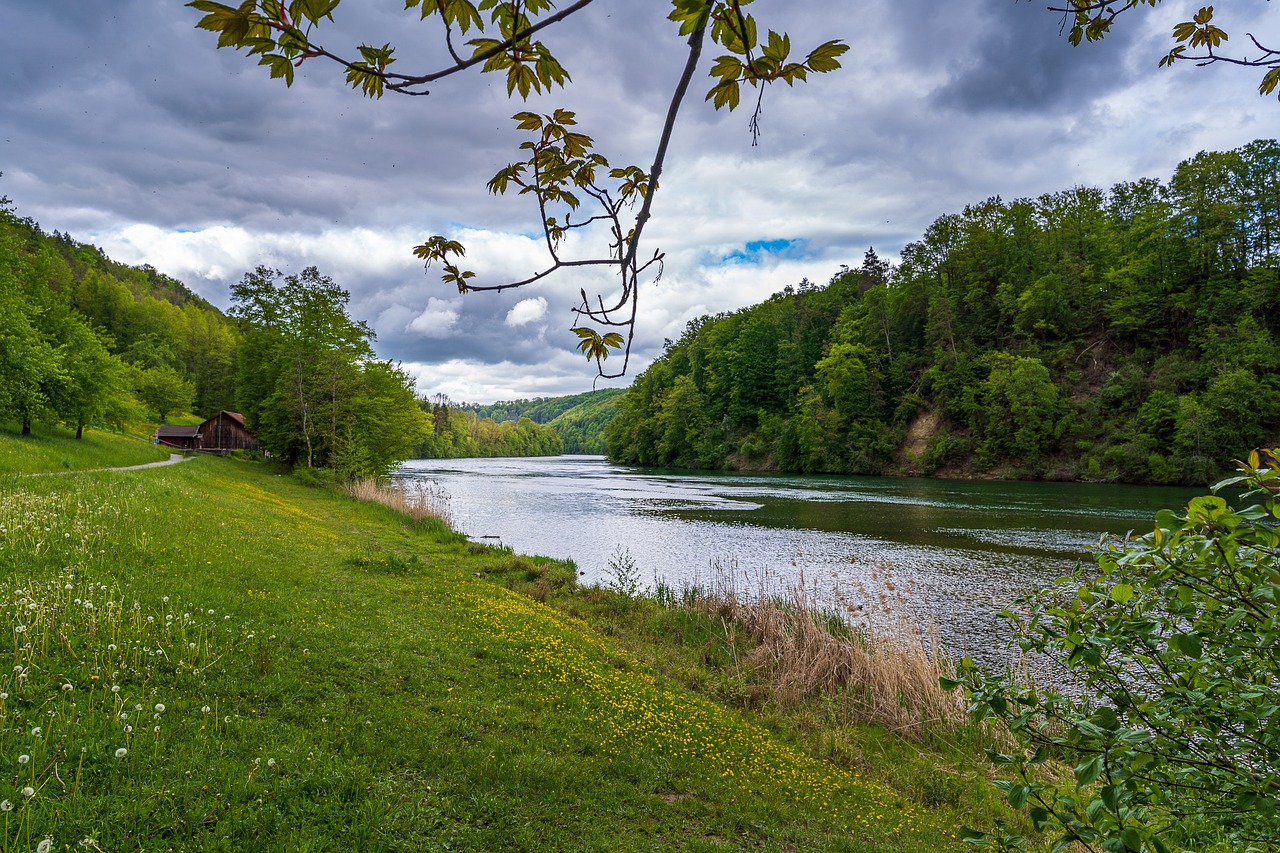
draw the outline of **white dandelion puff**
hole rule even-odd
[[[117,759],[123,759],[127,755],[128,751],[125,747],[121,747],[116,749],[114,754]]]

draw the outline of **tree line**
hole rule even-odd
[[[606,388],[574,395],[499,402],[487,405],[461,404],[461,408],[473,411],[481,418],[491,418],[498,422],[519,420],[526,417],[538,424],[546,424],[561,438],[564,453],[602,455],[607,452],[604,429],[617,414],[617,402],[625,389]]]
[[[564,444],[555,431],[527,417],[498,421],[491,417],[479,415],[473,407],[451,403],[446,395],[438,394],[430,401],[420,402],[432,420],[433,430],[413,451],[414,458],[448,459],[453,458],[543,456],[559,455],[564,452]]]
[[[854,473],[984,474],[1154,483],[1203,483],[1264,440],[1276,439],[1280,416],[1280,144],[1261,139],[1231,152],[1202,152],[1180,164],[1167,182],[1145,178],[1102,189],[1080,186],[1010,203],[994,197],[939,218],[890,265],[869,251],[858,269],[842,268],[825,287],[803,282],[752,308],[695,320],[631,386],[607,432],[610,458],[628,464]]]

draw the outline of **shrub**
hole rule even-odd
[[[1054,687],[1042,690],[978,671],[971,661],[963,661],[958,680],[944,679],[944,686],[963,683],[972,717],[1005,724],[1017,747],[992,759],[1012,771],[1011,779],[997,783],[1015,808],[1027,808],[1037,829],[1058,833],[1057,850],[1077,841],[1091,851],[1164,851],[1214,840],[1232,849],[1276,849],[1280,844],[1280,649],[1280,528],[1280,466],[1273,452],[1264,463],[1255,452],[1238,475],[1213,489],[1243,487],[1242,500],[1253,502],[1238,510],[1217,494],[1193,499],[1182,514],[1162,510],[1150,535],[1104,548],[1089,571],[1081,567],[1062,584],[1071,594],[1043,593],[1025,602],[1027,613],[1017,621],[1023,650],[1061,668]],[[972,841],[1002,849],[1022,849],[1017,836],[968,832]],[[1054,776],[1051,767],[1065,761],[1073,772]]]

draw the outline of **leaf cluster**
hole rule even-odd
[[[1280,51],[1266,47],[1250,33],[1248,38],[1258,53],[1251,57],[1246,54],[1231,56],[1217,52],[1229,38],[1228,33],[1214,22],[1214,6],[1202,6],[1191,19],[1173,26],[1172,35],[1175,45],[1159,62],[1159,67],[1168,67],[1181,60],[1188,60],[1202,66],[1217,62],[1268,69],[1258,87],[1259,95],[1271,95],[1280,85]],[[1113,0],[1072,0],[1066,8],[1050,8],[1064,13],[1071,21],[1068,37],[1071,44],[1078,45],[1084,41],[1099,41],[1111,32],[1112,25],[1120,14],[1141,6],[1156,7],[1161,0],[1126,0],[1118,3]]]
[[[1089,849],[1165,852],[1199,830],[1229,837],[1237,848],[1280,845],[1280,629],[1280,463],[1274,453],[1253,453],[1240,466],[1240,474],[1213,487],[1238,493],[1239,507],[1218,494],[1195,498],[1182,513],[1160,512],[1152,533],[1101,549],[1094,567],[1080,567],[1056,594],[1045,593],[1025,601],[1026,615],[1005,614],[1018,624],[1023,651],[1060,666],[1053,687],[1039,689],[982,672],[965,660],[959,678],[945,683],[964,687],[974,719],[1000,721],[1020,748],[991,758],[1014,772],[1014,779],[999,784],[1014,808],[1027,808],[1037,829],[1060,833],[1055,851],[1078,841]],[[1051,761],[1072,766],[1071,780],[1065,784],[1044,770]],[[988,838],[973,832],[973,841],[1014,848],[1008,837]]]

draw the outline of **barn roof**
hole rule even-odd
[[[247,429],[243,415],[239,413],[226,410],[222,410],[217,414],[207,419],[204,423],[209,423],[223,416],[230,418],[242,428]]]
[[[199,435],[199,425],[160,425],[157,429],[155,434],[157,438],[193,438]]]

